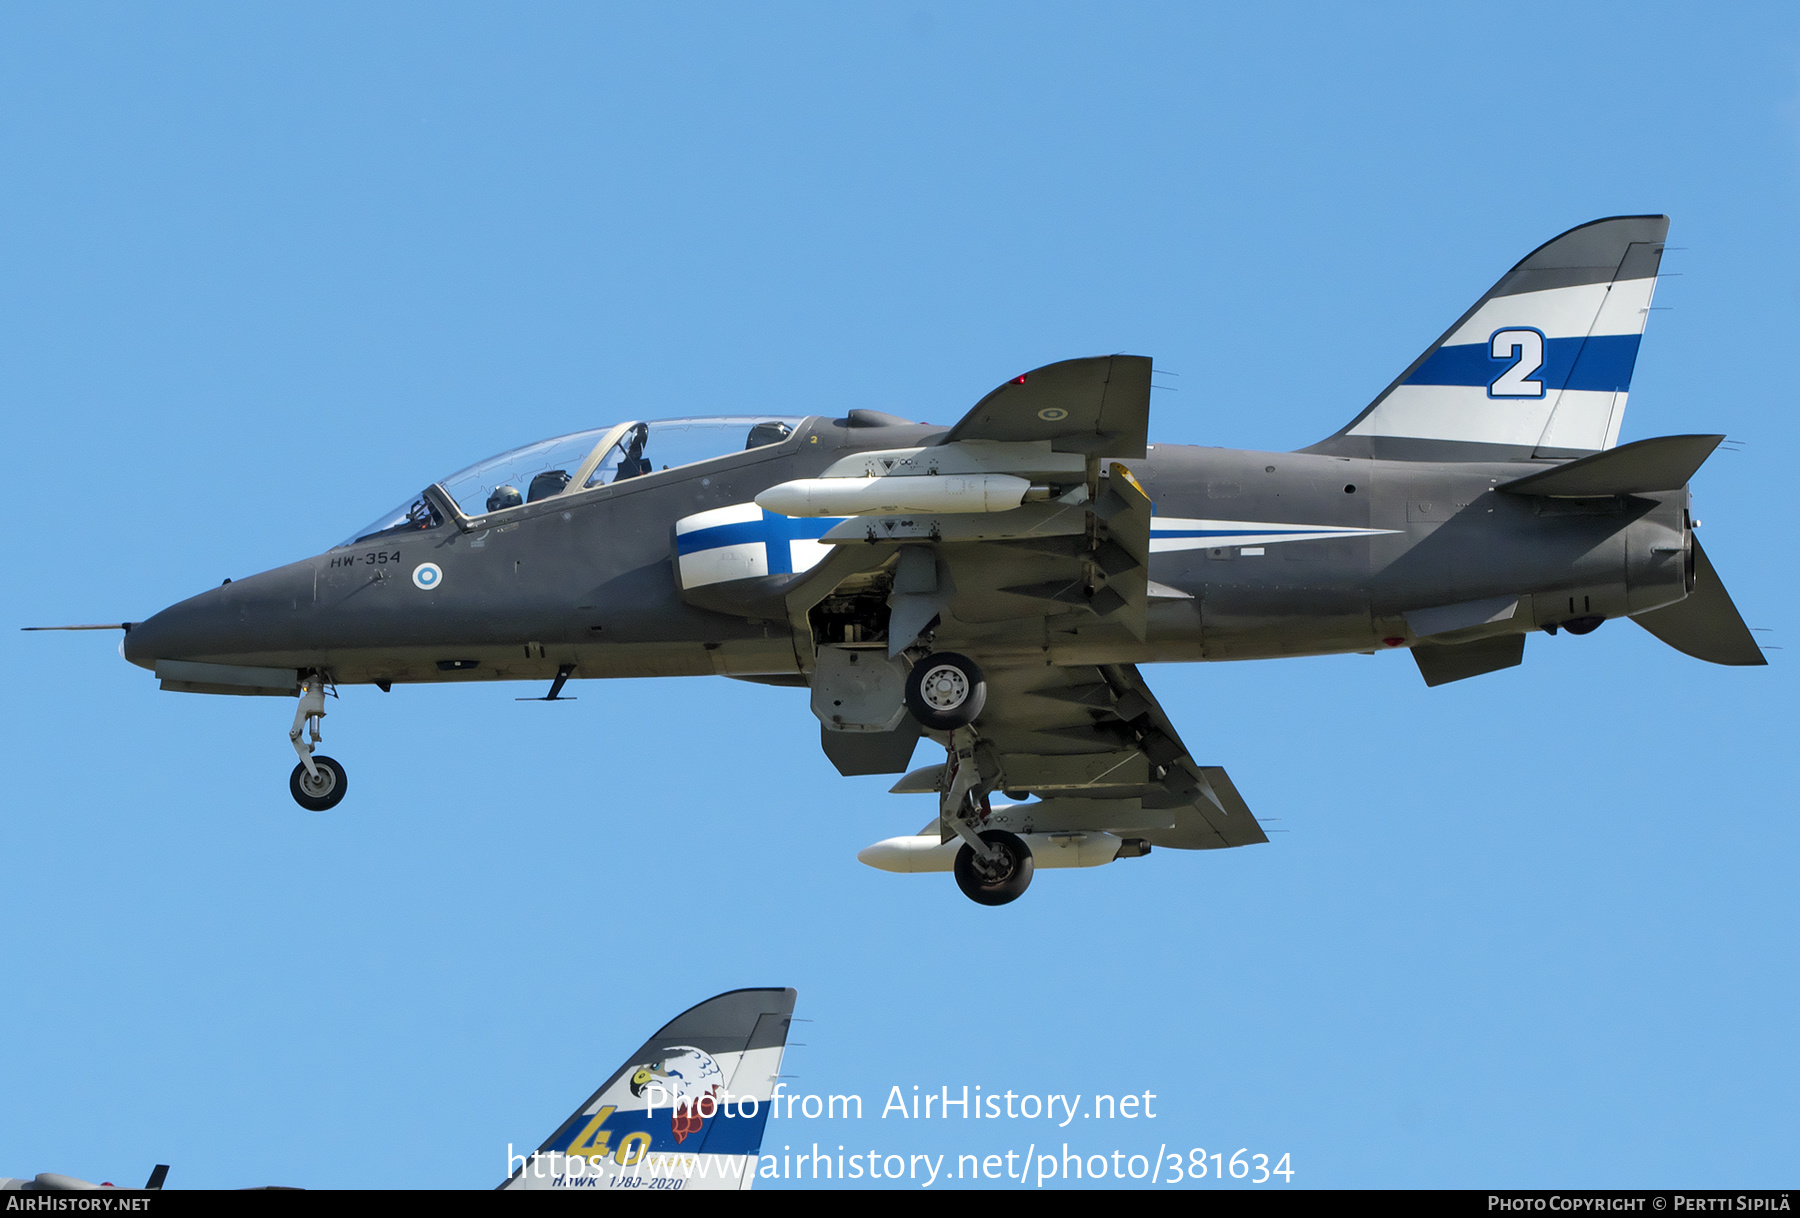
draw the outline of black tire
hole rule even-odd
[[[290,777],[290,793],[301,807],[311,811],[320,812],[333,808],[342,800],[347,790],[347,776],[342,766],[330,757],[321,755],[312,758],[319,771],[320,782],[315,783],[308,774],[304,764],[297,764]]]
[[[953,869],[957,884],[964,894],[977,903],[986,906],[998,906],[1012,902],[1022,895],[1031,882],[1034,866],[1030,850],[1020,838],[1008,832],[989,829],[979,834],[980,840],[999,849],[1002,856],[996,867],[978,859],[970,846],[965,844],[958,850]]]
[[[909,712],[923,726],[930,729],[949,731],[973,722],[980,714],[985,704],[987,689],[983,673],[973,661],[957,653],[944,652],[929,655],[915,664],[906,681],[905,699]]]

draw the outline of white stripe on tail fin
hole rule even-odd
[[[1613,447],[1617,440],[1637,351],[1651,302],[1668,225],[1667,216],[1605,218],[1568,231],[1530,254],[1510,271],[1343,431],[1304,451],[1391,459],[1476,460],[1573,457]]]

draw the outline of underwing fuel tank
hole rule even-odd
[[[792,517],[819,516],[843,516],[895,512],[946,513],[983,513],[1017,509],[1033,486],[1030,480],[1013,475],[990,473],[954,476],[835,477],[794,480],[776,485],[755,496],[755,503],[765,510]]]
[[[1151,847],[1140,839],[1119,837],[1100,831],[1033,833],[1019,835],[1029,848],[1035,868],[1068,868],[1101,866],[1120,858],[1137,857],[1148,853]],[[952,871],[957,853],[963,846],[960,838],[942,842],[935,835],[891,837],[860,850],[858,860],[876,869],[902,874]]]

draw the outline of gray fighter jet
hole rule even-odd
[[[304,808],[326,810],[346,793],[344,768],[316,751],[328,687],[544,679],[554,701],[571,678],[709,675],[809,689],[826,754],[844,775],[904,772],[922,735],[946,749],[945,762],[906,775],[894,790],[935,794],[939,812],[922,834],[871,845],[863,861],[894,871],[953,870],[965,894],[986,905],[1016,899],[1038,866],[1086,866],[1166,848],[1206,850],[1267,840],[1222,768],[1197,763],[1140,675],[1137,664],[1410,649],[1428,686],[1519,665],[1529,632],[1586,634],[1626,616],[1682,652],[1718,664],[1765,663],[1695,536],[1687,482],[1723,437],[1681,434],[1616,445],[1667,230],[1666,216],[1601,219],[1559,236],[1518,263],[1339,433],[1288,454],[1147,443],[1152,360],[1119,354],[1055,363],[1006,381],[949,429],[860,408],[839,416],[750,416],[625,422],[508,451],[434,484],[325,553],[205,592],[126,628],[123,654],[178,692],[298,696],[291,791]]]

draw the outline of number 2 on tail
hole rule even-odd
[[[1506,329],[1495,332],[1490,341],[1490,355],[1493,360],[1513,360],[1490,384],[1487,395],[1491,398],[1542,398],[1545,392],[1542,380],[1530,378],[1543,367],[1545,340],[1542,333],[1533,329]]]

